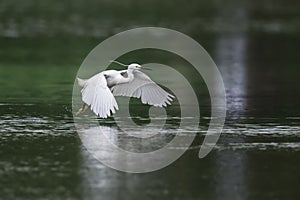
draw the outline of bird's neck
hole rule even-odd
[[[134,70],[130,69],[127,70],[128,79],[132,80],[134,77]]]
[[[128,69],[127,71],[128,75],[132,75],[133,76],[135,70],[133,69]]]
[[[130,68],[128,68],[127,71],[128,74],[133,74],[134,73],[134,69]]]

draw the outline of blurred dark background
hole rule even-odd
[[[240,86],[233,95],[235,99],[240,96],[260,96],[261,103],[249,98],[250,103],[259,110],[264,109],[266,113],[282,115],[287,112],[291,115],[297,115],[297,109],[292,109],[299,106],[299,101],[295,101],[295,96],[299,96],[299,72],[298,61],[300,22],[299,16],[300,5],[298,1],[268,0],[259,1],[234,0],[224,1],[220,0],[206,1],[192,0],[188,2],[173,0],[131,1],[127,0],[122,2],[105,0],[67,1],[27,0],[29,1],[2,0],[0,6],[0,57],[1,75],[29,83],[39,78],[34,74],[34,80],[29,74],[59,68],[60,73],[48,73],[43,78],[71,81],[82,61],[92,48],[108,37],[121,31],[144,26],[158,26],[174,29],[182,32],[197,40],[209,53],[218,65],[224,76],[230,76],[226,82],[228,90]],[[2,98],[13,98],[13,94],[8,93],[7,85],[1,84],[3,88]],[[273,105],[265,106],[268,101],[272,101]],[[16,83],[12,82],[8,84],[14,87]],[[32,90],[21,84],[24,89]]]

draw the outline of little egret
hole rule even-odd
[[[166,107],[167,105],[171,105],[171,101],[173,100],[174,96],[170,94],[163,89],[153,81],[144,73],[139,70],[143,69],[147,69],[138,64],[134,63],[127,65],[121,63],[116,61],[111,61],[119,64],[123,66],[128,66],[128,69],[119,71],[113,70],[107,70],[99,73],[95,75],[88,79],[81,79],[77,77],[78,84],[82,87],[81,93],[84,104],[82,108],[75,114],[78,115],[82,113],[89,107],[95,114],[101,118],[106,118],[110,116],[116,112],[119,108],[114,96],[125,96],[130,97],[141,98],[141,103],[151,105],[158,107]]]

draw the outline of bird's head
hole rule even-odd
[[[134,63],[133,63],[128,66],[128,70],[132,71],[139,70],[143,67],[142,66],[138,64]]]
[[[123,66],[128,66],[128,71],[134,72],[134,71],[143,69],[147,70],[151,70],[151,69],[144,67],[142,67],[142,65],[135,63],[133,63],[129,65],[124,64],[114,60],[109,61],[112,62],[113,62]]]

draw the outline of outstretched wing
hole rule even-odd
[[[163,89],[153,81],[147,75],[142,72],[138,71],[134,71],[134,78],[132,82],[126,83],[116,85],[111,88],[113,95],[118,96],[124,96],[140,98],[143,104],[147,104],[159,107],[164,107],[171,104],[172,99],[173,100],[174,96],[170,94]]]
[[[102,118],[106,118],[108,117],[117,110],[118,110],[118,106],[116,101],[113,95],[107,85],[107,82],[105,77],[103,73],[100,73],[96,75],[87,80],[85,80],[85,82],[81,91],[82,95],[82,99],[91,109],[96,115]]]

